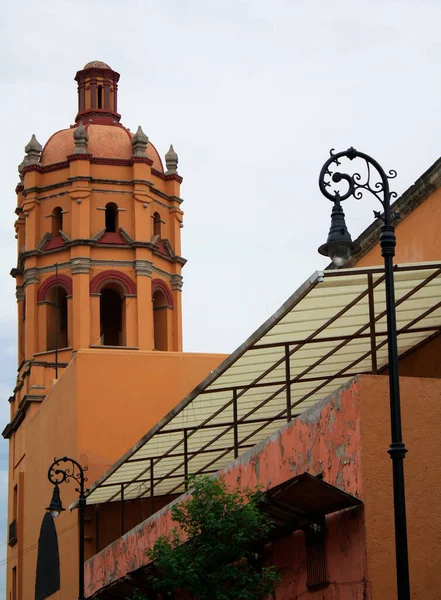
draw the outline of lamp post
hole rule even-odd
[[[397,216],[391,213],[391,199],[398,195],[389,189],[389,179],[396,177],[396,171],[391,171],[387,174],[373,158],[352,148],[335,154],[331,149],[330,157],[323,166],[319,178],[319,186],[323,195],[334,203],[331,218],[331,225],[327,242],[318,249],[319,253],[330,257],[336,267],[343,266],[351,256],[360,250],[360,246],[352,240],[346,226],[341,202],[352,196],[357,199],[361,199],[366,191],[376,197],[382,205],[383,212],[374,211],[374,215],[383,221],[380,236],[380,245],[385,267],[386,305],[387,323],[391,429],[391,443],[388,451],[393,463],[393,483],[396,565],[398,600],[410,600],[410,591],[408,557],[404,475],[404,459],[407,451],[402,439],[396,318],[393,263],[396,241],[393,219]],[[366,170],[364,174],[357,173],[350,174],[340,171],[341,159],[352,161],[357,158],[362,159],[365,163]],[[341,182],[343,187],[341,191],[336,189]]]
[[[60,512],[65,510],[62,506],[59,489],[59,484],[64,482],[69,483],[72,478],[80,485],[76,490],[79,494],[78,508],[79,512],[79,591],[78,600],[84,600],[84,516],[86,504],[85,489],[84,485],[87,480],[84,474],[88,467],[81,467],[78,462],[66,456],[58,459],[55,458],[48,471],[48,479],[54,486],[53,494],[50,504],[47,508],[55,519]],[[65,468],[60,467],[65,463],[69,464]]]

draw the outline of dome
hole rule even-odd
[[[89,137],[88,146],[88,152],[95,158],[120,159],[131,160],[133,153],[131,139],[134,135],[124,127],[116,125],[92,124],[84,125]],[[67,156],[72,154],[75,147],[73,136],[75,129],[71,128],[56,132],[46,143],[41,154],[40,163],[44,166],[60,162],[65,161]],[[149,142],[147,146],[146,156],[153,161],[153,167],[159,171],[164,173],[162,162],[159,154],[154,146]]]
[[[111,67],[107,64],[101,61],[90,61],[92,62],[88,62],[83,68],[83,70],[85,70],[91,68],[100,68],[111,69]]]

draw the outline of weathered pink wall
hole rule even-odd
[[[229,484],[243,487],[261,484],[267,489],[306,471],[313,475],[323,474],[324,480],[363,499],[363,484],[361,476],[361,447],[358,382],[354,380],[306,412],[300,417],[238,459],[222,472]],[[364,513],[362,508],[334,515],[329,518],[329,529],[327,547],[328,571],[332,574],[329,587],[313,593],[307,592],[312,600],[329,600],[337,598],[344,600],[367,600],[367,584],[364,529]],[[145,552],[161,534],[169,532],[173,525],[169,505],[86,562],[86,594],[91,595],[103,587],[148,563]],[[273,544],[272,550],[273,558],[276,565],[282,568],[283,580],[277,591],[277,600],[292,599],[306,592],[306,570],[303,532],[297,532]]]

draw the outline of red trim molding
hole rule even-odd
[[[174,306],[172,293],[170,289],[166,283],[162,280],[160,279],[153,279],[152,282],[152,296],[153,296],[155,292],[159,290],[162,291],[165,295],[167,299],[167,303],[172,307]]]
[[[97,274],[90,282],[90,293],[92,294],[99,293],[106,283],[112,282],[123,286],[127,295],[128,294],[137,295],[136,285],[129,276],[122,272],[114,270],[107,270]]]
[[[58,274],[58,276],[53,275],[46,279],[39,287],[37,295],[37,302],[41,302],[45,300],[46,295],[50,288],[56,285],[58,279],[58,285],[65,290],[67,295],[72,295],[72,281],[70,277],[66,275],[62,274]]]

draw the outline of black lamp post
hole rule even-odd
[[[349,259],[351,255],[359,251],[360,247],[352,241],[345,223],[341,202],[352,196],[357,199],[362,198],[365,191],[376,197],[384,208],[382,213],[374,211],[375,216],[383,221],[380,236],[380,245],[385,267],[386,303],[388,343],[391,431],[392,440],[388,452],[393,462],[393,483],[394,505],[396,563],[398,600],[410,600],[410,592],[404,479],[404,459],[407,451],[402,439],[399,379],[393,260],[395,252],[396,238],[392,222],[396,215],[391,215],[391,199],[397,197],[396,193],[389,190],[389,179],[396,177],[396,171],[391,171],[387,174],[373,158],[352,148],[335,154],[331,150],[331,155],[322,168],[319,178],[319,187],[324,196],[334,203],[331,219],[331,226],[327,242],[318,249],[319,253],[330,257],[336,267],[343,266]],[[366,174],[355,173],[351,175],[338,170],[342,159],[353,160],[359,158],[365,162]],[[332,183],[338,184],[343,181],[344,190],[336,190]]]
[[[48,479],[54,485],[54,489],[50,505],[45,509],[51,512],[52,516],[56,518],[60,512],[65,510],[62,506],[59,489],[59,484],[64,482],[69,483],[72,478],[80,485],[76,490],[79,494],[78,508],[79,512],[79,591],[78,600],[84,600],[84,515],[86,505],[85,488],[84,484],[87,480],[84,474],[88,467],[81,467],[78,462],[66,456],[56,460],[55,458],[48,471]],[[67,467],[61,469],[61,463],[68,463]]]

